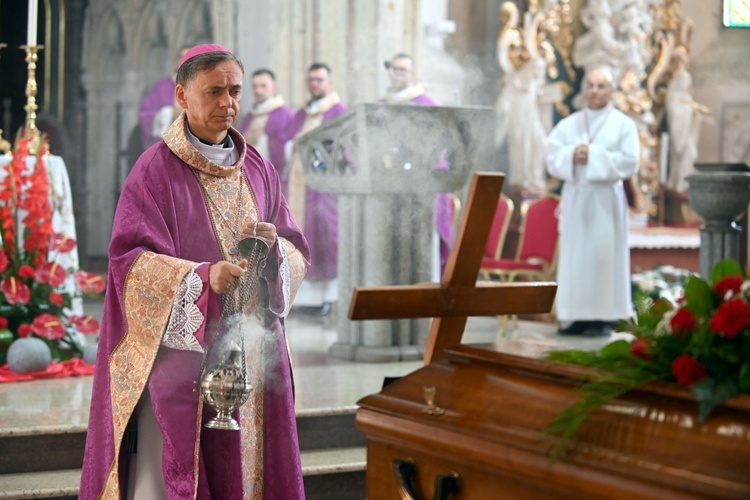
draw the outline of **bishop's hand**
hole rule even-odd
[[[225,294],[233,290],[238,282],[240,277],[245,273],[248,261],[244,259],[236,264],[226,261],[220,261],[210,266],[209,271],[209,284],[212,290],[218,294]]]
[[[246,224],[242,229],[240,235],[240,239],[255,237],[264,241],[268,245],[268,249],[271,249],[275,243],[277,238],[277,232],[276,227],[273,223],[256,221],[252,219],[248,219]]]

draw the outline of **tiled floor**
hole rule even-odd
[[[329,358],[326,351],[336,341],[336,332],[329,325],[335,322],[315,316],[292,313],[286,324],[294,365],[297,411],[313,411],[353,405],[363,396],[380,391],[384,377],[404,375],[422,366],[422,361],[383,363],[359,363]],[[85,428],[88,416],[92,377],[75,378],[45,380],[12,384],[0,384],[0,434],[39,433],[43,430],[76,430]],[[628,334],[616,334],[610,338],[562,337],[556,334],[554,325],[547,323],[521,321],[510,339],[499,339],[504,350],[526,356],[538,356],[546,349],[567,348],[595,349],[612,340]],[[463,341],[467,343],[498,341],[499,322],[495,317],[469,318]]]

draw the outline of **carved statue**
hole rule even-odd
[[[586,7],[580,11],[580,20],[587,29],[585,33],[577,37],[573,46],[572,59],[575,65],[583,68],[585,74],[594,69],[607,69],[612,73],[615,83],[619,81],[621,75],[618,61],[623,51],[622,46],[618,42],[612,19],[613,14],[611,6],[607,0],[590,0]],[[577,108],[583,107],[583,96],[580,92],[574,99],[573,105]]]
[[[497,59],[503,74],[502,87],[495,106],[497,118],[496,127],[496,144],[501,145],[507,141],[510,161],[509,178],[511,185],[534,191],[546,191],[546,178],[544,160],[546,132],[540,117],[539,97],[545,83],[547,63],[538,51],[537,40],[538,28],[542,18],[540,14],[527,13],[525,17],[525,29],[519,28],[519,14],[517,6],[512,2],[505,2],[500,6],[501,25],[503,26],[498,37],[497,48]]]
[[[698,143],[703,116],[710,114],[710,109],[693,100],[692,78],[687,69],[687,53],[684,47],[679,47],[674,51],[675,71],[672,78],[667,87],[666,106],[668,125],[670,134],[669,153],[669,175],[667,183],[667,187],[678,192],[684,193],[687,189],[686,176],[695,172],[694,163],[698,153]]]

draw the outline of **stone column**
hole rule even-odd
[[[747,210],[750,199],[750,173],[726,172],[713,172],[689,175],[686,179],[689,184],[688,196],[691,207],[706,221],[701,229],[700,264],[700,274],[705,279],[709,279],[714,265],[720,260],[730,258],[739,261],[740,236],[741,230],[736,221]],[[744,269],[745,263],[739,263]]]

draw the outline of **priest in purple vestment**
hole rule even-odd
[[[296,304],[319,307],[322,315],[330,313],[332,303],[338,299],[337,281],[338,245],[338,202],[337,195],[317,192],[305,185],[302,166],[296,144],[297,138],[346,111],[346,106],[340,102],[331,77],[332,71],[327,64],[318,62],[311,65],[307,73],[306,83],[310,98],[305,107],[297,111],[287,136],[295,140],[295,148],[290,176],[288,200],[295,220],[303,221],[302,229],[310,247],[311,257],[311,266],[305,280],[301,285]]]
[[[277,170],[281,179],[283,194],[287,197],[288,173],[286,166],[286,146],[289,142],[287,136],[294,113],[292,109],[285,105],[283,97],[277,93],[275,74],[269,69],[263,68],[253,72],[251,79],[255,101],[252,110],[245,116],[239,129],[248,144],[254,146],[262,156],[269,159]]]
[[[242,92],[243,70],[240,60],[219,45],[200,45],[188,50],[179,67],[174,98],[185,111],[173,122],[162,140],[143,153],[127,178],[117,208],[109,251],[109,270],[79,498],[302,499],[304,494],[294,409],[291,366],[281,319],[286,315],[309,263],[308,246],[285,201],[276,169],[254,149],[232,125],[238,114]],[[246,314],[242,320],[253,324],[252,334],[244,336],[248,376],[253,388],[247,401],[232,413],[240,430],[207,429],[204,424],[217,414],[194,389],[209,347],[223,339],[218,323],[227,304],[238,305]],[[237,250],[239,241],[252,235],[269,245],[263,265],[251,270]],[[239,295],[237,286],[246,275],[255,278],[250,292]]]
[[[140,126],[141,137],[144,151],[161,140],[163,134],[181,110],[175,101],[175,77],[171,75],[157,81],[144,99],[138,111]],[[177,59],[177,64],[182,58],[190,47],[183,47]]]
[[[385,66],[388,71],[391,84],[386,95],[380,102],[390,104],[433,106],[437,106],[438,102],[426,93],[424,88],[417,81],[413,58],[405,53],[398,53],[389,61],[385,61]],[[440,242],[440,272],[441,276],[450,253],[453,240],[453,217],[454,205],[449,193],[438,193],[436,197],[435,216],[436,227]],[[438,169],[447,169],[446,151],[442,151],[434,168]]]

